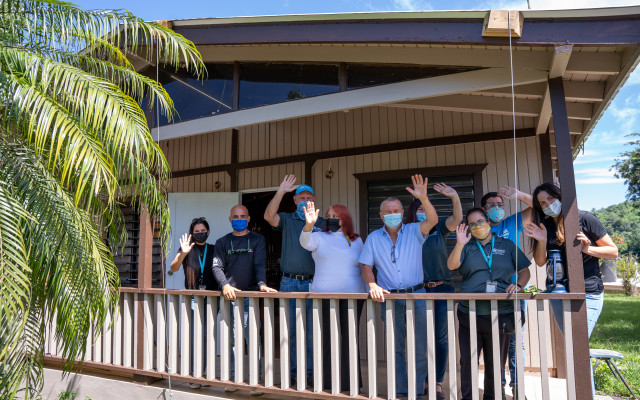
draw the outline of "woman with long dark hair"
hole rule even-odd
[[[547,274],[547,287],[550,292],[562,286],[568,291],[580,292],[584,289],[586,296],[586,302],[588,325],[588,334],[591,335],[602,309],[604,288],[599,268],[599,258],[614,258],[618,257],[618,250],[598,218],[590,212],[578,210],[580,230],[576,238],[582,245],[584,276],[585,288],[570,287],[566,274],[557,278],[555,288],[553,282],[553,277]],[[559,254],[559,261],[566,266],[566,242],[575,238],[566,238],[564,220],[562,213],[561,191],[559,187],[551,183],[543,183],[533,191],[533,208],[532,221],[525,224],[525,235],[531,238],[535,261],[538,266],[544,266],[548,261],[550,253]],[[562,302],[551,300],[551,305],[561,331],[563,330]]]
[[[300,243],[302,247],[311,252],[315,263],[315,273],[310,292],[355,293],[365,293],[365,286],[361,274],[360,265],[358,261],[363,247],[362,239],[354,231],[351,215],[345,206],[337,204],[330,207],[325,214],[325,224],[322,231],[312,232],[320,212],[316,210],[313,202],[309,202],[305,209],[306,224],[300,236]],[[339,300],[339,309],[338,316],[341,333],[339,358],[340,368],[340,391],[348,391],[350,387],[349,342],[348,319],[348,300]],[[323,300],[322,309],[323,387],[331,389],[331,332],[329,318],[329,300]],[[356,302],[356,321],[359,321],[364,302],[360,300]],[[357,368],[359,386],[362,386],[360,368]],[[358,328],[356,323],[356,338]]]

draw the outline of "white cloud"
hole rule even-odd
[[[611,184],[616,183],[616,184],[625,182],[624,181],[624,180],[611,177],[612,178],[599,177],[596,177],[592,178],[576,179],[576,183],[579,184],[583,184],[587,185],[594,184]]]
[[[578,169],[574,170],[575,174],[584,175],[589,175],[593,177],[605,177],[610,178],[613,176],[614,172],[609,170],[609,168],[605,167],[603,168],[590,168]]]
[[[629,77],[625,83],[625,86],[630,85],[640,84],[640,68],[636,68],[636,70],[629,75]]]
[[[585,158],[579,158],[574,161],[574,165],[583,164],[592,164],[605,162],[609,162],[613,163],[614,159],[614,157],[602,157],[598,158],[589,158],[583,159]]]
[[[615,101],[611,103],[609,108],[612,114],[616,120],[619,124],[620,129],[619,134],[625,135],[631,133],[636,123],[638,116],[640,113],[640,108],[632,107],[627,106],[632,103],[631,97],[625,100],[625,107],[618,107]]]
[[[637,5],[637,0],[565,0],[561,1],[555,0],[529,0],[532,9],[537,10],[570,9],[609,7],[630,6]],[[528,8],[526,0],[502,0],[498,1],[491,1],[483,3],[484,7],[479,7],[485,9],[512,9],[525,10]]]
[[[432,10],[433,6],[430,3],[419,0],[393,0],[393,5],[396,10],[403,11],[415,11]]]

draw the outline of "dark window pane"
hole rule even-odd
[[[240,85],[239,108],[249,108],[264,105],[277,103],[330,93],[338,92],[338,67],[334,65],[281,64],[246,63],[240,65]]]
[[[398,65],[373,65],[349,64],[347,67],[347,84],[348,89],[355,89],[365,87],[417,79],[445,75],[468,71],[476,68],[455,67],[447,66],[446,67],[434,66]]]
[[[231,111],[233,79],[233,66],[229,64],[206,64],[207,74],[204,80],[198,80],[183,70],[176,71],[160,70],[160,81],[163,86],[173,101],[178,114],[174,116],[173,123],[224,113]],[[165,126],[168,122],[166,116],[160,115],[160,124]]]

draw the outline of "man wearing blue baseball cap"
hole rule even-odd
[[[300,246],[299,238],[302,230],[306,223],[304,212],[306,204],[310,201],[315,202],[315,195],[311,186],[305,185],[294,186],[296,179],[295,175],[286,175],[275,195],[266,208],[264,218],[274,229],[282,232],[282,247],[280,264],[283,274],[280,286],[280,292],[308,292],[315,270],[315,264],[310,252]],[[298,376],[297,369],[295,307],[295,300],[290,300],[290,319],[289,332],[291,379],[297,379],[297,388],[303,391],[306,386],[306,378],[303,372]],[[307,300],[306,305],[306,376],[312,376],[313,357],[312,350],[312,343],[311,301]],[[278,212],[283,196],[295,190],[293,198],[297,208],[295,212],[290,213]],[[322,229],[325,223],[324,219],[319,217],[314,229]]]

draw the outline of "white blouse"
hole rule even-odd
[[[365,293],[365,285],[361,275],[361,268],[358,260],[363,247],[363,243],[360,237],[350,243],[343,232],[301,232],[300,243],[303,248],[312,252],[312,256],[315,262],[315,272],[310,292]]]

